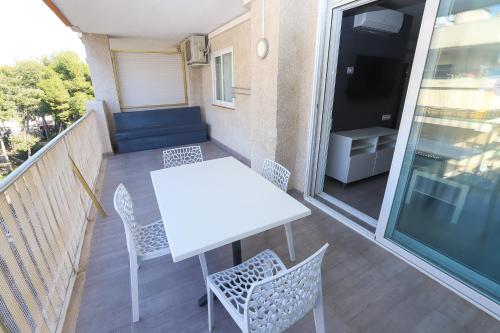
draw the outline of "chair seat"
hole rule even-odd
[[[142,226],[138,224],[135,233],[136,243],[136,247],[137,255],[143,257],[155,257],[155,254],[162,255],[160,254],[165,254],[166,250],[169,254],[169,246],[163,223],[161,220]]]
[[[273,276],[286,269],[286,267],[276,253],[270,250],[266,250],[251,258],[239,265],[217,273],[208,276],[208,283],[212,285],[212,289],[220,301],[231,307],[227,307],[234,319],[243,319],[244,310],[244,306],[247,299],[248,293],[253,284],[266,278]]]
[[[162,220],[156,221],[147,225],[141,225],[136,223],[134,212],[134,206],[130,195],[124,185],[120,183],[117,188],[114,195],[114,206],[122,221],[124,226],[129,256],[131,293],[132,309],[132,321],[136,323],[139,319],[139,300],[138,271],[140,263],[147,260],[167,255],[171,253],[165,229]],[[205,255],[203,253],[199,255],[204,281],[207,281],[207,269]]]

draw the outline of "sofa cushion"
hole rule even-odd
[[[119,152],[127,152],[151,149],[202,142],[208,140],[208,126],[201,119],[201,112],[199,107],[180,107],[182,108],[148,110],[142,111],[115,113],[113,115],[115,123],[115,137],[117,146]]]
[[[161,127],[165,127],[189,124],[194,123],[201,123],[201,113],[199,105],[192,107],[186,107],[167,109],[162,109],[142,111],[115,113],[113,115],[115,123],[116,132],[121,132],[135,130],[140,130],[144,128]]]
[[[170,133],[166,135],[152,136],[133,139],[121,140],[117,141],[118,152],[123,153],[146,150],[172,147],[182,145],[194,144],[206,141],[207,139],[207,135],[206,131],[192,131],[190,132],[184,132]]]
[[[116,133],[116,140],[126,140],[140,138],[165,135],[182,132],[203,131],[207,131],[207,125],[202,123],[195,123],[191,124],[183,125],[164,127],[158,127],[158,126],[125,131],[119,132]]]

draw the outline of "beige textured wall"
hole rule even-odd
[[[106,114],[111,133],[114,133],[114,123],[111,113],[116,113],[120,112],[120,108],[117,90],[116,88],[108,36],[96,34],[82,34],[82,40],[85,47],[87,62],[89,65],[92,83],[94,89],[95,99],[105,102],[107,112]]]
[[[251,160],[252,169],[260,170],[264,158],[274,159],[292,171],[290,187],[303,191],[305,178],[309,123],[311,108],[316,36],[317,16],[319,0],[302,1],[298,0],[265,0],[265,36],[269,43],[269,53],[265,59],[258,59],[255,53],[257,42],[262,36],[262,0],[253,0],[251,4],[251,20],[214,37],[211,41],[211,50],[215,51],[230,46],[234,46],[235,87],[251,88],[251,96],[236,95],[236,110],[229,110],[212,105],[212,87],[211,70],[209,66],[190,68],[189,73],[192,103],[201,105],[204,117],[211,127],[211,136]]]
[[[187,66],[187,78],[188,82],[189,102],[190,106],[200,106],[202,110],[202,117],[206,122],[205,112],[203,90],[203,67],[191,67]]]
[[[255,56],[256,45],[262,34],[262,0],[254,0],[251,4],[252,36],[252,97],[251,101],[252,113],[252,168],[259,170],[264,158],[271,158],[282,164],[291,171],[290,187],[303,191],[305,179],[309,123],[312,95],[317,19],[319,0],[273,0],[265,2],[265,37],[269,40],[269,55],[262,61]]]
[[[104,153],[112,153],[113,151],[112,147],[111,140],[107,118],[106,113],[107,113],[106,108],[103,101],[97,100],[86,101],[85,105],[87,113],[92,112],[96,112],[96,118],[98,126],[97,131],[101,139],[102,144]]]
[[[280,0],[265,1],[265,35],[269,44],[269,53],[265,59],[258,59],[255,53],[257,43],[262,36],[262,0],[256,0],[251,3],[251,20],[252,24],[251,35],[251,50],[252,92],[251,104],[252,114],[251,120],[252,130],[251,137],[252,141],[251,164],[253,169],[260,170],[262,163],[265,158],[276,159],[277,129],[277,94],[278,90],[277,81],[278,76],[279,32]]]
[[[250,119],[251,112],[249,95],[235,94],[235,109],[229,109],[213,105],[212,88],[212,77],[211,66],[190,66],[189,71],[190,94],[192,99],[191,104],[201,106],[204,119],[209,125],[210,136],[248,159],[251,155],[250,128],[251,128]],[[212,53],[228,47],[233,47],[233,53],[234,87],[246,89],[251,89],[251,73],[249,63],[251,54],[249,37],[251,26],[250,21],[246,21],[210,39]]]
[[[300,0],[282,0],[280,11],[280,28],[278,74],[277,138],[276,159],[291,171],[291,187],[303,191],[306,174],[306,166],[309,124],[312,105],[314,68],[317,19],[319,0],[304,1]]]
[[[265,35],[269,43],[269,55],[264,59],[258,59],[255,53],[257,42],[262,36],[262,0],[253,0],[250,6],[250,19],[211,38],[211,51],[215,51],[232,46],[234,50],[234,87],[250,89],[250,95],[235,94],[235,110],[212,105],[212,75],[210,66],[189,67],[187,73],[188,77],[190,105],[201,105],[203,117],[210,127],[210,135],[214,138],[238,153],[250,159],[252,168],[259,170],[265,157],[276,160],[292,171],[290,187],[303,191],[305,178],[309,123],[311,109],[317,20],[319,0],[265,0]],[[96,96],[105,101],[110,111],[119,113],[119,108],[109,52],[109,42],[106,36],[91,35],[83,38],[86,45],[93,82],[95,77]],[[114,45],[118,43],[122,47],[126,41],[113,41]],[[104,84],[100,88],[97,80]],[[139,41],[143,46],[145,41]],[[166,44],[160,43],[163,48]]]

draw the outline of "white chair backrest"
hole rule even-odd
[[[203,162],[203,157],[202,152],[200,146],[186,146],[188,147],[183,147],[164,150],[163,153],[164,168],[168,168],[173,167],[199,162]]]
[[[115,191],[114,198],[114,205],[115,209],[118,213],[124,225],[126,235],[127,245],[128,252],[132,255],[136,255],[135,241],[134,237],[136,228],[137,228],[134,214],[134,209],[132,200],[127,190],[124,185],[120,183]]]
[[[288,183],[290,175],[290,171],[289,171],[284,167],[276,162],[269,159],[265,159],[263,163],[261,175],[282,190],[286,192],[288,187]]]
[[[248,332],[280,332],[288,328],[301,318],[315,306],[319,296],[321,285],[321,264],[326,250],[329,244],[326,244],[314,254],[302,262],[295,266],[254,284],[249,291],[249,295],[246,302],[244,314],[246,322],[248,326]]]

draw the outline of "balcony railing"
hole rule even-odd
[[[0,330],[7,332],[53,332],[61,330],[77,272],[84,232],[91,215],[92,202],[91,197],[96,185],[103,155],[103,146],[97,131],[97,117],[95,112],[90,112],[54,139],[6,178],[0,185]]]

